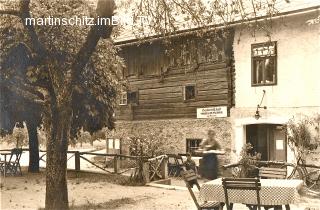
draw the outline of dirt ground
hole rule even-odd
[[[89,174],[85,173],[81,174],[77,177],[74,172],[69,172],[68,177],[68,182],[69,200],[71,209],[118,209],[122,210],[127,209],[172,209],[176,210],[181,209],[196,209],[194,204],[187,190],[172,190],[147,186],[124,186],[116,183],[121,183],[125,182],[125,178],[113,175]],[[23,176],[9,177],[1,178],[1,201],[0,209],[7,210],[16,209],[37,209],[44,208],[45,198],[45,176],[44,172],[37,174],[32,174],[24,171]],[[307,207],[314,207],[314,210],[319,210],[320,204],[320,199],[309,199],[302,197],[298,205],[292,205],[292,210],[312,210]],[[234,206],[234,210],[242,210],[247,209],[240,204]]]
[[[78,178],[70,172],[68,180],[69,204],[72,208],[70,209],[194,209],[194,204],[189,196],[188,191],[167,190],[153,187],[141,186],[125,186],[108,183],[111,182],[115,182],[113,177],[93,174],[81,176]],[[36,209],[43,208],[45,203],[45,176],[44,172],[37,174],[25,173],[21,176],[1,178],[1,202],[0,209]]]

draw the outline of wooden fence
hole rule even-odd
[[[151,158],[147,157],[133,156],[118,154],[112,154],[92,152],[68,151],[67,150],[67,154],[72,154],[68,158],[68,162],[74,157],[74,169],[77,173],[81,171],[81,160],[85,161],[99,169],[107,173],[122,174],[129,172],[133,173],[138,167],[138,161],[143,161],[144,176],[145,176],[147,182],[160,179],[166,179],[168,176],[168,171],[167,167],[168,159],[167,155],[159,155],[161,156]],[[39,156],[39,161],[46,162],[46,150],[41,150],[38,152],[45,153]],[[87,156],[103,157],[103,161],[99,164]],[[29,151],[29,148],[23,148],[22,151]],[[0,150],[0,151],[4,151],[9,152],[12,150]]]

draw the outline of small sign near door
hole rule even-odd
[[[282,140],[276,140],[276,150],[283,150],[284,148],[284,141]]]
[[[197,108],[197,118],[218,118],[227,117],[227,106],[219,106],[215,107],[211,107],[201,108]]]

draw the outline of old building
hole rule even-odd
[[[291,118],[302,114],[311,115],[320,112],[320,86],[317,81],[320,75],[319,70],[320,45],[319,34],[319,4],[294,4],[277,15],[272,17],[267,30],[257,30],[254,35],[241,24],[232,24],[232,29],[221,28],[221,33],[199,37],[191,33],[179,35],[171,39],[170,45],[165,45],[159,40],[141,43],[130,39],[117,42],[128,67],[123,74],[128,81],[128,90],[122,94],[116,114],[117,120],[117,126],[116,130],[108,134],[108,147],[111,152],[121,152],[122,139],[132,135],[139,136],[155,136],[161,138],[166,142],[163,146],[168,153],[179,153],[192,152],[205,139],[215,139],[226,153],[222,159],[233,160],[237,159],[243,145],[248,142],[252,143],[255,149],[262,154],[262,160],[292,160],[294,156],[287,145],[286,137],[282,126]],[[266,20],[257,18],[257,22]]]
[[[320,86],[318,80],[320,74],[319,69],[320,61],[319,14],[320,16],[319,6],[309,7],[298,10],[292,10],[272,19],[272,26],[268,31],[258,31],[253,38],[250,34],[243,31],[240,26],[236,28],[235,40],[233,46],[235,62],[235,71],[236,75],[235,84],[236,88],[235,99],[235,105],[231,110],[231,117],[230,119],[233,124],[233,144],[230,149],[239,155],[242,145],[246,142],[251,142],[257,151],[262,153],[262,158],[266,160],[282,160],[293,161],[293,154],[289,146],[284,132],[282,126],[294,117],[298,119],[304,115],[313,116],[320,113]],[[258,104],[262,107],[257,109]],[[240,38],[239,42],[236,41]]]
[[[182,35],[172,39],[169,46],[163,44],[162,40],[137,45],[129,43],[121,43],[122,55],[125,59],[127,67],[124,75],[128,82],[128,91],[124,92],[120,99],[118,112],[116,112],[117,122],[116,130],[110,136],[112,142],[127,136],[137,136],[153,138],[149,135],[160,136],[166,143],[165,147],[167,153],[180,153],[191,152],[197,148],[202,140],[208,138],[208,133],[211,129],[211,133],[224,149],[231,144],[231,124],[228,118],[231,108],[234,104],[234,92],[232,46],[234,31],[225,31],[225,39],[220,33],[213,36],[199,37],[192,35]],[[210,119],[209,112],[213,113],[219,117]]]

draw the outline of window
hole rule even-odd
[[[138,93],[137,91],[134,91],[130,92],[125,92],[120,95],[120,105],[134,104],[138,104]]]
[[[127,105],[128,103],[127,96],[127,92],[123,92],[122,94],[121,92],[120,99],[120,105]]]
[[[128,103],[133,104],[138,104],[138,92],[136,91],[132,91],[134,92],[128,92]]]
[[[200,144],[202,140],[203,139],[186,139],[186,152],[188,152],[192,154],[193,154],[195,150],[199,149]]]
[[[276,84],[277,74],[277,63],[276,65],[277,57],[276,42],[266,42],[268,43],[253,44],[252,47],[252,86],[270,85],[274,85]]]
[[[190,100],[195,99],[196,93],[195,85],[193,83],[192,85],[188,85],[184,86],[183,95],[184,93],[184,100]]]

